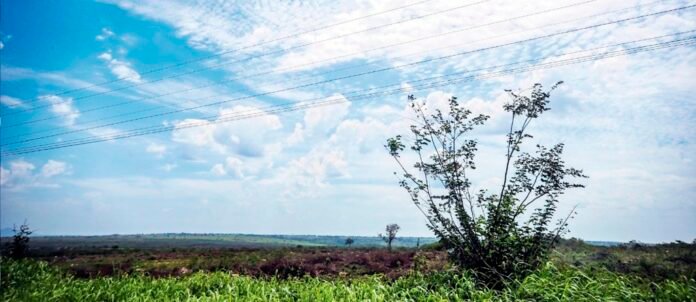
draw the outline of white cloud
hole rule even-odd
[[[210,171],[212,173],[215,175],[219,176],[223,176],[227,174],[227,173],[223,165],[224,164],[214,164]]]
[[[14,160],[9,163],[9,168],[0,167],[0,173],[2,178],[0,182],[2,186],[13,191],[19,191],[27,188],[44,187],[56,187],[56,185],[46,181],[48,181],[56,176],[67,174],[69,173],[70,167],[67,163],[61,161],[49,160],[43,165],[38,173],[35,173],[36,167],[33,163],[20,159],[17,160]]]
[[[42,167],[41,172],[41,176],[47,178],[48,178],[65,173],[67,171],[68,167],[67,163],[53,160],[50,160]]]
[[[51,104],[51,109],[53,113],[61,117],[65,125],[70,126],[74,125],[76,120],[80,115],[80,111],[74,106],[72,98],[68,97],[65,98],[54,95],[46,95],[39,97],[46,101]]]
[[[107,28],[102,28],[101,31],[101,33],[94,38],[98,41],[103,41],[113,36],[114,36],[114,32]]]
[[[175,123],[176,130],[172,134],[172,140],[179,143],[214,151],[221,154],[232,153],[248,157],[260,157],[274,150],[274,143],[270,142],[270,136],[279,135],[276,131],[282,129],[282,123],[277,115],[269,114],[255,107],[240,105],[220,110],[218,117],[213,124],[207,120],[193,119],[188,119]],[[260,115],[256,117],[227,122],[225,119],[241,115]],[[198,127],[186,128],[187,125],[199,125]]]
[[[304,128],[302,124],[300,123],[296,123],[293,131],[286,141],[288,145],[292,146],[302,142],[304,141]]]
[[[231,156],[230,156],[226,158],[225,162],[225,166],[227,170],[232,172],[235,177],[240,178],[244,177],[243,168],[243,163],[241,159]]]
[[[0,95],[0,103],[10,108],[25,107],[25,105],[23,101],[17,98],[5,95]]]
[[[129,82],[136,83],[141,83],[142,81],[141,76],[136,70],[131,67],[130,63],[125,61],[113,58],[112,54],[109,52],[104,52],[97,57],[106,62],[108,67],[111,71],[118,79],[122,79]]]
[[[307,154],[292,160],[278,170],[272,181],[276,185],[280,185],[284,187],[284,195],[289,198],[293,198],[299,196],[311,196],[316,195],[317,191],[327,186],[330,179],[349,177],[348,168],[348,163],[345,158],[345,154],[342,150],[321,145],[314,148]]]
[[[306,110],[304,117],[304,129],[311,133],[327,133],[333,130],[334,127],[348,114],[351,104],[342,94],[335,94],[326,99],[337,100],[341,102],[335,105],[314,107]]]
[[[206,148],[218,152],[218,153],[225,152],[225,146],[217,142],[215,135],[217,125],[213,124],[206,120],[196,119],[185,119],[176,123],[175,124],[175,129],[172,133],[172,140],[175,142],[193,146]],[[196,125],[196,127],[190,128],[186,126]]]
[[[170,172],[175,169],[179,165],[172,163],[168,163],[162,166],[161,165],[161,169],[166,172]]]
[[[28,80],[33,80],[42,83],[49,83],[53,85],[58,85],[73,88],[83,89],[87,91],[98,92],[106,92],[109,88],[92,84],[95,79],[85,80],[80,80],[77,76],[63,72],[41,72],[26,68],[3,65],[0,69],[0,77],[5,81]],[[125,97],[125,96],[115,92],[113,95]]]
[[[224,176],[229,175],[235,178],[239,178],[240,179],[244,177],[244,173],[243,171],[244,165],[241,159],[231,156],[225,157],[225,162],[216,164],[211,168],[210,172],[218,176]]]
[[[146,152],[153,154],[158,158],[162,158],[166,153],[167,152],[167,148],[165,145],[156,143],[150,143],[146,148]]]
[[[32,172],[35,168],[35,167],[32,163],[19,159],[21,160],[17,160],[10,162],[10,172],[13,177],[27,177],[31,176]]]
[[[98,57],[100,59],[109,62],[107,61],[111,61],[113,58],[110,52],[103,52],[105,53],[101,53]]]

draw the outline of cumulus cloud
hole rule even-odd
[[[80,111],[74,106],[72,97],[62,97],[54,95],[45,95],[40,97],[42,99],[50,104],[51,104],[51,111],[56,115],[60,116],[66,126],[70,126],[74,125],[76,120],[80,115]]]
[[[68,167],[67,163],[53,160],[50,160],[42,167],[41,172],[41,176],[47,178],[48,178],[65,173],[67,171]]]
[[[307,154],[298,158],[291,160],[286,166],[282,167],[276,177],[276,181],[285,185],[285,191],[286,195],[293,195],[306,196],[314,194],[314,190],[326,186],[328,180],[336,178],[348,177],[348,163],[345,159],[345,154],[342,150],[338,149],[329,148],[325,146],[321,146],[314,149]]]
[[[172,134],[172,141],[190,146],[214,151],[221,154],[232,153],[248,157],[260,157],[272,151],[273,147],[268,138],[283,126],[278,115],[268,114],[256,107],[240,105],[233,107],[220,110],[218,117],[214,122],[198,119],[186,119],[175,123],[175,130]],[[227,122],[223,122],[226,118],[249,114],[254,115],[259,113],[258,117]],[[198,125],[199,127],[186,128],[191,125]]]
[[[286,141],[288,145],[293,146],[291,145],[295,145],[304,141],[304,126],[300,123],[296,123],[293,131],[287,139]]]
[[[122,79],[134,83],[141,83],[142,81],[141,76],[136,70],[131,67],[131,64],[125,61],[114,58],[111,52],[104,52],[97,57],[106,62],[110,70],[118,79]]]
[[[234,176],[238,178],[244,177],[243,170],[243,163],[241,159],[232,156],[228,156],[225,161],[225,165],[228,171],[231,171]]]
[[[10,162],[10,171],[12,176],[21,177],[26,177],[30,176],[32,172],[35,168],[35,167],[32,163],[19,159],[21,160],[17,160]]]
[[[165,145],[156,143],[150,143],[146,148],[146,152],[153,154],[158,158],[162,158],[166,153],[167,152],[167,148]]]
[[[335,94],[326,99],[336,100],[341,101],[337,105],[313,107],[305,111],[304,120],[305,129],[310,132],[325,133],[329,132],[348,114],[351,103],[341,94]]]
[[[210,171],[212,173],[215,175],[219,176],[223,176],[227,174],[223,164],[218,163],[218,164],[213,165],[213,166]]]
[[[0,182],[2,186],[12,190],[19,190],[34,187],[53,187],[57,186],[46,181],[53,178],[58,175],[69,174],[70,170],[70,166],[65,162],[53,160],[48,160],[41,168],[38,172],[35,172],[36,166],[32,163],[22,159],[10,161],[8,168],[0,167],[1,180]]]
[[[5,95],[0,95],[0,103],[10,108],[26,107],[23,101],[17,98]]]
[[[216,164],[211,168],[210,172],[218,176],[224,176],[228,175],[237,178],[244,178],[244,173],[243,171],[244,165],[241,159],[231,156],[225,157],[225,162]]]

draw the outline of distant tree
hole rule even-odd
[[[418,122],[409,128],[412,135],[409,148],[415,155],[415,164],[411,168],[404,163],[401,156],[406,148],[401,135],[388,139],[385,148],[396,161],[401,171],[400,185],[408,192],[412,201],[427,219],[429,227],[446,247],[451,260],[460,267],[473,271],[477,279],[493,287],[502,286],[505,281],[524,277],[542,264],[560,237],[567,229],[567,221],[575,213],[574,209],[554,226],[553,221],[560,195],[567,189],[583,187],[568,178],[586,178],[581,170],[567,167],[562,159],[564,144],[557,144],[550,148],[537,145],[535,153],[522,152],[522,142],[532,137],[527,130],[532,121],[549,110],[550,92],[558,86],[561,81],[545,92],[540,84],[535,84],[528,95],[507,90],[512,99],[502,107],[512,117],[506,137],[507,149],[503,160],[504,168],[501,188],[492,193],[486,190],[471,193],[472,184],[469,177],[476,167],[474,158],[477,151],[477,140],[471,138],[471,131],[485,123],[490,117],[485,115],[474,115],[453,97],[448,100],[447,108],[437,109],[416,100],[411,94],[408,99]],[[541,206],[530,212],[535,202],[541,202]]]
[[[388,250],[391,251],[392,249],[392,242],[396,239],[396,235],[399,230],[400,230],[400,226],[397,224],[390,224],[385,227],[386,234],[384,235],[380,233],[379,236],[388,245]]]
[[[416,247],[416,249],[419,249],[420,247],[420,238],[417,238]]]
[[[348,237],[347,239],[346,237],[345,244],[346,245],[350,247],[354,242],[354,238],[353,240],[351,237]]]
[[[28,244],[30,239],[29,236],[33,233],[25,221],[19,228],[13,225],[13,230],[14,234],[13,239],[9,247],[9,255],[11,258],[18,259],[25,258],[28,253]]]

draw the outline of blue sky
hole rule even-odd
[[[561,214],[578,204],[578,215],[571,223],[571,235],[593,240],[691,241],[696,235],[696,144],[693,128],[696,121],[696,52],[693,44],[522,73],[491,77],[428,89],[413,89],[419,79],[477,69],[488,73],[493,66],[541,58],[548,62],[694,36],[696,25],[696,7],[481,51],[479,49],[691,5],[689,1],[482,1],[458,2],[434,0],[395,10],[402,1],[300,1],[284,3],[241,1],[224,2],[202,1],[2,1],[0,27],[2,150],[120,135],[144,127],[171,127],[171,131],[77,146],[2,157],[1,227],[26,220],[42,234],[84,234],[194,232],[375,235],[388,223],[400,223],[404,235],[429,236],[424,219],[397,184],[392,172],[398,168],[381,146],[387,137],[408,132],[410,114],[406,105],[406,95],[411,92],[431,108],[438,108],[453,94],[475,112],[489,114],[492,118],[479,133],[478,173],[471,176],[476,188],[499,188],[503,169],[506,115],[501,108],[508,98],[503,89],[524,89],[537,82],[550,86],[558,80],[566,81],[552,96],[552,110],[530,127],[535,139],[528,145],[566,143],[566,162],[588,173],[587,188],[566,193],[560,203]],[[268,113],[270,105],[339,99],[334,105],[280,113]],[[353,92],[393,84],[404,92],[370,99],[358,99]],[[242,114],[261,116],[223,123],[224,118]],[[622,43],[666,35],[672,36],[617,46]],[[379,69],[385,70],[359,76],[349,76]]]

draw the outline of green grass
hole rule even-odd
[[[521,301],[696,301],[696,281],[684,279],[663,281],[655,283],[636,277],[623,276],[600,269],[584,270],[571,267],[558,268],[550,264],[524,280],[510,285],[504,291],[494,291],[479,287],[469,277],[451,272],[443,272],[427,275],[414,274],[392,281],[387,281],[379,276],[374,276],[346,279],[301,278],[285,280],[275,279],[259,279],[220,272],[214,273],[198,273],[182,278],[152,278],[144,276],[125,276],[90,279],[76,279],[69,276],[43,262],[28,260],[19,261],[3,260],[1,285],[3,301],[236,301]]]

